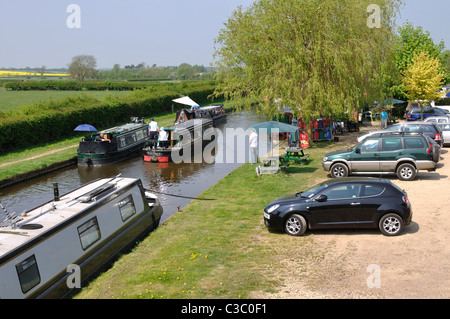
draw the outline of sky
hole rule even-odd
[[[255,0],[73,0],[0,0],[0,68],[33,68],[45,65],[47,69],[52,68],[68,67],[73,56],[81,54],[89,54],[97,58],[97,68],[111,68],[115,63],[122,67],[143,62],[148,65],[175,66],[184,63],[208,66],[213,62],[214,42],[225,23],[239,5],[247,7]],[[443,40],[450,50],[450,31],[448,17],[450,10],[450,0],[405,0],[406,4],[402,9],[396,24],[401,25],[407,20],[429,32],[436,44]]]

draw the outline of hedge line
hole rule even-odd
[[[450,105],[450,98],[445,98],[435,101],[435,106],[445,106]]]
[[[26,148],[32,145],[53,142],[76,134],[73,130],[78,124],[89,123],[98,128],[110,127],[122,122],[128,122],[131,116],[145,117],[170,112],[173,104],[172,100],[186,94],[199,103],[205,103],[208,99],[208,95],[212,94],[215,86],[213,82],[171,84],[134,91],[124,97],[110,97],[102,101],[86,95],[68,98],[58,101],[53,101],[20,108],[17,112],[2,115],[0,119],[0,155],[18,149]]]
[[[24,90],[54,90],[95,91],[115,90],[120,91],[130,91],[160,84],[159,83],[144,81],[140,82],[138,81],[134,82],[120,81],[90,81],[84,82],[65,80],[51,81],[53,80],[45,80],[41,81],[15,81],[2,83],[7,90],[21,91]]]

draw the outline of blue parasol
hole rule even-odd
[[[88,132],[97,131],[97,129],[93,126],[89,124],[80,124],[82,125],[78,125],[74,130],[75,131],[84,131]]]

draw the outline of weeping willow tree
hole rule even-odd
[[[307,119],[319,114],[330,115],[358,109],[362,103],[384,98],[384,90],[383,83],[390,72],[395,72],[394,57],[394,37],[395,17],[401,4],[400,0],[257,0],[248,8],[239,7],[228,20],[216,39],[215,46],[215,54],[218,85],[215,94],[238,102],[242,109],[252,109],[262,114],[273,116],[278,110],[277,100],[294,110],[295,116]]]

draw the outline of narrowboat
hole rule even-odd
[[[167,141],[163,141],[155,140],[154,144],[152,142],[142,150],[143,158],[144,162],[174,162],[178,163],[183,162],[191,162],[192,155],[193,157],[202,155],[203,151],[208,144],[215,141],[215,131],[212,120],[208,118],[201,118],[199,119],[193,119],[177,124],[165,129],[168,133],[168,137]]]
[[[115,127],[89,135],[81,140],[77,151],[78,155],[77,161],[79,166],[101,166],[109,164],[113,164],[124,160],[134,156],[138,156],[145,145],[148,141],[149,136],[148,129],[148,125],[142,121],[135,122]]]
[[[162,208],[157,197],[144,189],[140,179],[121,177],[120,175],[112,178],[95,180],[61,196],[59,194],[58,186],[54,184],[53,200],[23,213],[10,213],[1,205],[3,219],[0,217],[0,299],[57,298],[64,298],[72,296],[85,284],[117,258],[118,254],[123,252],[135,245],[136,241],[158,226],[162,213]]]
[[[221,123],[225,121],[227,116],[222,104],[217,105],[213,105],[202,107],[195,107],[195,106],[190,109],[185,108],[181,110],[177,111],[175,123],[176,124],[182,123],[193,119],[208,118],[212,119],[214,127]]]

